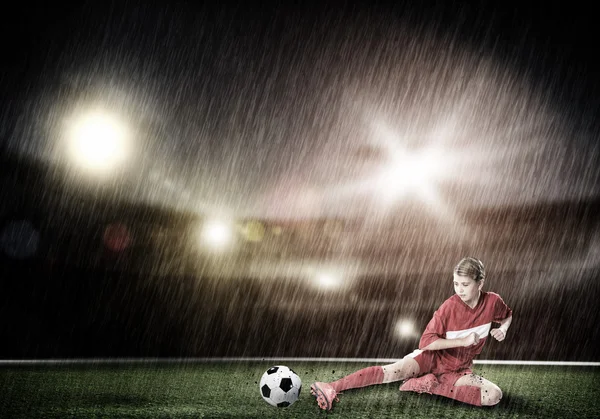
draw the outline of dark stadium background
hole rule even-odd
[[[310,6],[253,4],[192,6],[152,4],[147,15],[144,1],[70,5],[24,4],[2,15],[3,59],[1,80],[0,171],[0,230],[14,222],[30,224],[39,235],[34,254],[20,259],[0,251],[0,359],[127,357],[341,357],[397,358],[416,348],[418,336],[437,307],[452,294],[451,278],[453,265],[466,255],[482,258],[489,272],[485,288],[499,293],[515,313],[506,342],[488,342],[480,358],[510,360],[600,361],[600,209],[598,164],[581,162],[598,154],[599,69],[595,13],[575,5],[543,2],[503,2],[492,7],[481,2],[473,6],[431,1],[415,6],[362,2],[325,6],[318,12]],[[112,75],[107,87],[129,80],[135,88],[154,88],[166,102],[164,130],[203,129],[178,120],[187,108],[177,100],[169,75],[153,70],[152,51],[137,47],[138,38],[183,42],[183,49],[200,47],[185,38],[197,29],[215,43],[206,46],[206,54],[225,51],[231,61],[240,45],[254,45],[258,51],[290,51],[291,46],[277,44],[282,39],[303,44],[284,23],[299,23],[299,35],[313,35],[313,16],[330,23],[354,14],[367,21],[389,23],[388,17],[395,16],[469,46],[478,54],[511,63],[520,78],[545,94],[543,102],[556,117],[533,121],[551,128],[567,120],[562,141],[571,148],[562,165],[553,161],[531,161],[531,181],[537,183],[540,173],[550,174],[565,194],[530,188],[522,176],[513,182],[520,197],[531,195],[528,203],[506,200],[506,204],[457,209],[457,223],[472,232],[472,241],[458,240],[419,206],[405,205],[383,220],[335,217],[275,218],[239,218],[238,223],[261,223],[267,233],[261,242],[241,241],[234,256],[214,258],[193,247],[194,228],[205,221],[206,214],[131,199],[127,191],[100,186],[72,188],[75,172],[37,156],[37,145],[49,140],[41,122],[47,116],[35,112],[56,98],[85,97],[96,87],[86,71]],[[349,258],[367,263],[372,267],[343,290],[317,290],[295,275],[262,279],[244,273],[256,261],[277,266],[312,261],[343,263]],[[269,88],[268,77],[240,76],[235,58],[222,68],[220,61],[201,61],[214,76],[206,89],[215,95],[212,112],[218,114],[229,106],[230,80],[257,80]],[[106,229],[113,224],[127,227],[131,241],[120,251],[111,250],[105,240]],[[154,161],[170,161],[178,169],[188,155],[182,144],[165,143]],[[227,166],[227,147],[220,148],[226,136],[215,135],[208,147],[215,166]],[[282,145],[268,158],[286,159],[302,148],[283,135]],[[124,50],[132,67],[90,68],[104,53],[117,65]],[[413,321],[417,335],[400,337],[393,333],[399,318]],[[320,97],[297,109],[305,119],[319,113],[308,105],[320,105]],[[163,25],[162,17],[192,19],[183,27]],[[298,78],[294,93],[316,87],[316,69],[307,87]],[[225,116],[210,126],[229,134],[230,122]],[[167,58],[173,49],[157,42],[155,46]],[[72,62],[81,62],[81,73],[62,67]],[[273,96],[287,98],[288,92],[277,84]],[[579,163],[585,175],[577,177],[569,170]],[[243,62],[252,70],[255,62],[253,52]],[[227,275],[215,275],[213,267],[226,266]],[[440,189],[450,202],[457,191]],[[265,112],[275,113],[278,105],[267,103]],[[136,66],[143,69],[141,78],[128,70]],[[386,38],[376,27],[372,39]],[[261,29],[244,39],[243,30]],[[337,56],[335,64],[343,68],[344,60]],[[500,194],[490,186],[488,196]],[[145,128],[153,134],[157,124]],[[133,177],[127,187],[136,189]]]
[[[37,255],[22,261],[3,255],[1,277],[1,358],[180,357],[400,357],[416,347],[419,337],[399,339],[392,334],[397,318],[413,319],[418,332],[422,330],[439,304],[452,294],[451,271],[454,263],[466,254],[475,254],[487,263],[488,275],[485,288],[499,293],[514,310],[514,320],[506,343],[489,342],[481,358],[490,359],[599,361],[598,300],[600,296],[597,262],[600,201],[590,201],[476,210],[462,214],[463,221],[477,232],[477,241],[466,246],[441,238],[402,241],[402,232],[431,221],[410,213],[389,221],[388,228],[399,230],[397,247],[375,254],[366,246],[352,251],[357,257],[383,263],[398,259],[407,262],[406,272],[361,274],[347,291],[319,291],[307,286],[300,277],[260,280],[240,273],[233,278],[202,276],[203,268],[217,262],[184,245],[194,223],[202,222],[201,216],[119,201],[97,194],[74,193],[49,180],[48,167],[13,157],[2,161],[3,187],[11,187],[10,199],[2,201],[2,221],[30,220],[41,233]],[[343,235],[358,243],[365,233],[360,223],[333,218],[298,221],[258,220],[267,225],[283,225],[282,235],[259,242],[242,242],[230,264],[259,259],[279,263],[302,259],[333,260],[341,256],[334,243]],[[102,235],[108,225],[117,222],[127,225],[132,235],[131,245],[122,252],[108,250]],[[326,228],[334,222],[338,229]]]

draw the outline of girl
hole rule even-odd
[[[471,371],[472,361],[481,351],[489,335],[500,341],[504,340],[512,320],[512,311],[498,294],[482,291],[485,279],[485,270],[481,260],[468,257],[461,260],[454,269],[453,279],[455,294],[444,302],[434,314],[420,339],[419,348],[399,361],[389,365],[367,367],[331,383],[316,382],[311,385],[311,392],[316,398],[320,409],[331,410],[334,401],[340,401],[336,396],[344,390],[405,380],[400,387],[400,391],[410,391],[440,395],[477,406],[492,406],[498,403],[502,397],[502,392],[498,386],[484,378],[476,375]],[[492,323],[499,323],[500,327],[492,329]]]

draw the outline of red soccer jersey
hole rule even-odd
[[[474,357],[480,354],[489,334],[493,322],[499,322],[511,316],[513,312],[504,302],[498,294],[491,292],[482,292],[475,308],[471,308],[460,299],[456,294],[446,300],[434,314],[427,326],[420,340],[419,348],[422,349],[440,338],[451,339],[463,338],[475,331],[480,337],[479,344],[468,347],[453,348],[436,351],[438,356],[436,372],[440,373],[460,370],[466,368],[470,368]]]

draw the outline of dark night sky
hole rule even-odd
[[[94,108],[108,111],[126,125],[133,140],[126,168],[107,183],[135,201],[157,203],[193,211],[266,216],[362,215],[380,201],[381,192],[372,184],[390,151],[437,148],[445,158],[444,170],[434,179],[431,196],[447,208],[582,199],[598,196],[598,170],[593,162],[598,156],[598,92],[595,29],[591,11],[566,5],[504,2],[500,5],[425,2],[418,6],[363,2],[297,6],[273,3],[210,5],[127,2],[85,2],[77,6],[38,6],[5,15],[3,27],[9,48],[4,50],[2,141],[18,153],[44,160],[60,168],[71,164],[64,150],[65,127],[80,114]],[[425,198],[408,194],[400,199]]]

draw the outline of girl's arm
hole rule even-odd
[[[509,328],[512,321],[512,316],[510,316],[505,319],[501,321],[500,322],[500,327],[491,330],[490,333],[496,340],[501,341],[505,339],[507,332],[508,328]]]
[[[420,349],[427,351],[440,350],[461,347],[465,347],[475,345],[480,342],[480,338],[478,334],[473,332],[467,336],[463,338],[451,339],[440,338],[434,341],[425,347]]]

